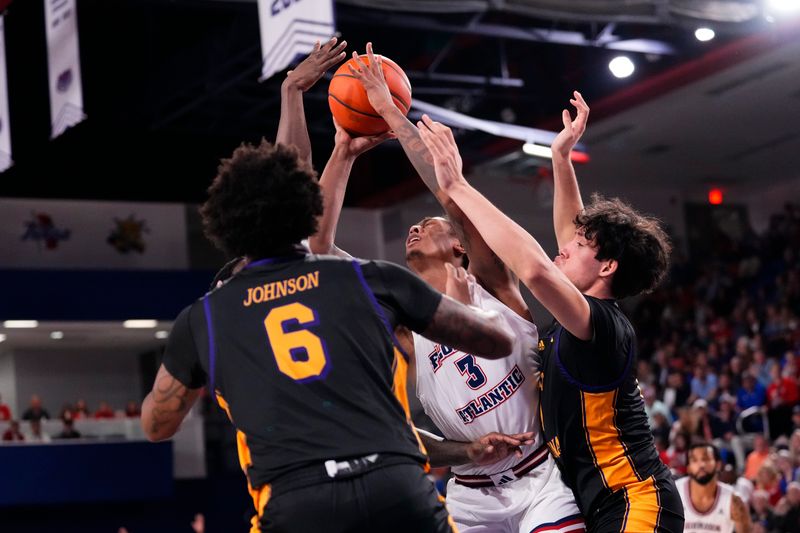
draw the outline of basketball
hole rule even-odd
[[[350,59],[336,71],[330,83],[328,97],[329,105],[332,113],[337,122],[349,133],[354,136],[364,136],[380,134],[390,129],[387,123],[378,115],[370,104],[365,90],[360,81],[353,76],[347,66],[357,67],[356,59]],[[410,109],[411,101],[411,85],[405,73],[396,63],[384,56],[378,56],[382,58],[383,72],[396,107],[406,115]],[[365,64],[369,64],[369,56],[363,55],[361,59]]]

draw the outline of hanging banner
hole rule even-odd
[[[299,55],[305,55],[311,52],[316,41],[327,42],[335,33],[333,0],[258,0],[263,63],[261,81],[284,69]]]
[[[0,15],[0,20],[0,172],[3,172],[13,164],[11,156],[11,147],[10,126],[8,104],[7,77],[6,66],[5,41],[4,26],[4,15]]]
[[[51,115],[51,138],[56,138],[67,129],[84,120],[81,74],[79,55],[77,17],[74,0],[44,0],[45,10],[46,33],[48,52],[49,88]]]

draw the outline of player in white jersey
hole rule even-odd
[[[488,532],[528,533],[582,531],[585,525],[570,490],[562,483],[560,474],[541,439],[538,418],[538,357],[536,328],[519,290],[519,282],[488,247],[472,225],[450,199],[439,189],[427,149],[420,139],[418,131],[394,106],[377,58],[367,44],[370,66],[361,63],[353,75],[362,81],[374,110],[386,120],[422,179],[446,210],[449,218],[427,217],[410,228],[406,242],[407,266],[436,289],[464,302],[501,313],[516,336],[513,354],[498,361],[485,360],[441,346],[407,332],[398,332],[399,343],[416,367],[417,393],[425,410],[448,440],[443,443],[428,439],[424,441],[433,459],[446,457],[457,475],[448,484],[447,504],[451,515],[461,533]],[[333,242],[349,173],[358,139],[353,139],[337,125],[336,146],[320,180],[324,197],[324,212],[318,233],[309,240],[314,253],[343,253]],[[516,454],[509,454],[509,440],[498,433],[519,437],[525,433],[534,437],[522,444]],[[469,256],[469,277],[462,267]]]
[[[683,502],[685,519],[684,533],[750,533],[752,527],[751,518],[747,507],[731,486],[717,480],[721,467],[720,451],[711,443],[695,443],[687,451],[687,476],[676,481],[678,491]]]

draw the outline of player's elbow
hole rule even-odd
[[[532,291],[543,283],[548,283],[548,267],[552,266],[552,262],[550,265],[545,264],[543,260],[539,259],[536,259],[526,262],[526,265],[518,274],[520,281],[528,288]]]
[[[141,419],[141,426],[146,439],[151,442],[159,442],[169,439],[174,436],[178,428],[167,427],[162,424],[157,424],[152,418],[152,417],[143,412]]]

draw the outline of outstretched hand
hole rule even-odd
[[[562,112],[562,120],[565,128],[557,135],[552,144],[552,151],[556,154],[560,155],[564,157],[569,157],[570,152],[577,143],[585,131],[590,109],[582,96],[578,91],[573,91],[574,98],[570,99],[570,103],[577,109],[577,115],[574,121],[566,108]]]
[[[323,44],[317,41],[310,55],[301,62],[292,70],[287,73],[287,82],[300,90],[304,92],[309,90],[324,74],[329,69],[344,59],[346,55],[344,51],[348,42],[343,41],[337,45],[338,37],[332,37],[327,43]]]
[[[463,168],[462,160],[450,128],[438,122],[432,120],[426,113],[417,124],[422,139],[433,158],[437,181],[440,188],[446,191],[461,182],[465,182],[462,172]]]
[[[335,119],[333,120],[336,131],[335,136],[335,145],[345,150],[345,155],[354,158],[382,143],[387,140],[396,138],[396,135],[390,131],[382,134],[370,136],[353,137],[337,123]]]
[[[364,63],[363,59],[357,52],[353,51],[353,58],[357,66],[348,65],[352,75],[361,82],[367,94],[370,104],[377,113],[382,116],[395,106],[387,83],[382,68],[382,57],[373,53],[372,42],[366,44],[367,57],[369,64]]]
[[[502,460],[513,454],[520,458],[522,457],[521,446],[528,445],[533,443],[533,432],[509,435],[493,432],[481,437],[469,445],[467,449],[468,456],[473,463],[477,465],[488,465]]]

